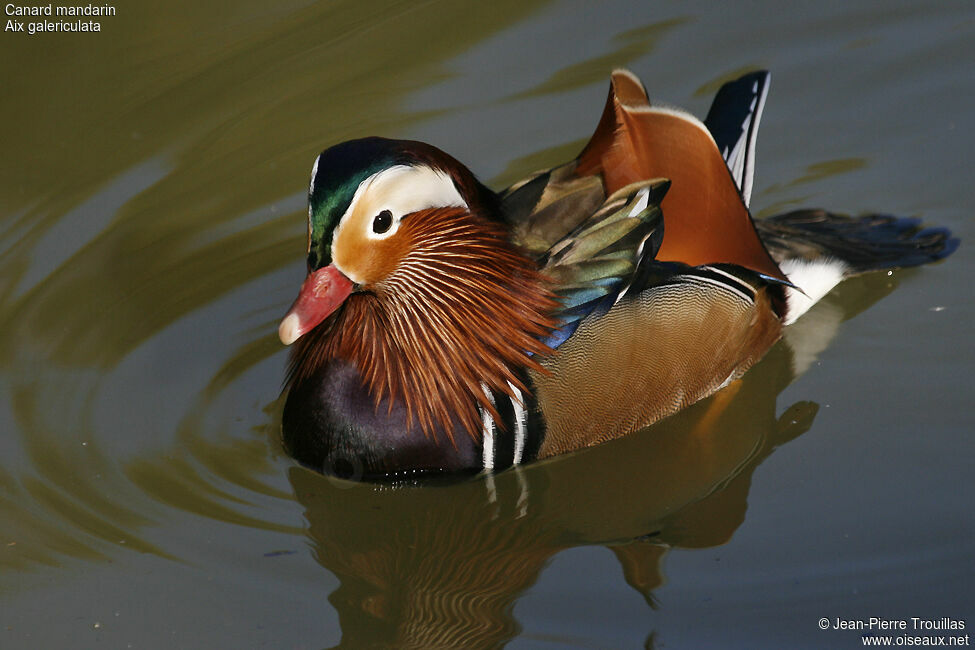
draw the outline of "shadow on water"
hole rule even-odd
[[[305,508],[309,536],[318,562],[342,581],[328,599],[338,612],[343,632],[341,647],[496,647],[514,638],[521,630],[512,610],[557,553],[579,545],[605,545],[618,557],[625,581],[645,598],[648,608],[648,645],[653,643],[654,590],[665,582],[663,566],[668,549],[713,547],[727,542],[744,520],[752,474],[777,449],[810,429],[819,406],[800,400],[776,415],[776,396],[807,366],[835,332],[839,323],[894,288],[893,277],[874,275],[849,282],[846,289],[808,314],[807,328],[776,346],[758,366],[720,393],[635,435],[561,458],[447,486],[380,486],[350,483],[296,467],[288,473],[296,497]]]

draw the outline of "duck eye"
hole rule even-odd
[[[384,210],[374,217],[372,228],[375,233],[380,234],[387,232],[390,228],[392,224],[392,213],[388,210]]]

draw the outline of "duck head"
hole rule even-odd
[[[497,199],[491,191],[480,183],[466,167],[444,152],[426,143],[371,137],[341,143],[323,151],[313,165],[309,190],[307,276],[293,305],[280,324],[279,337],[288,346],[318,325],[331,314],[355,291],[367,291],[377,289],[400,264],[411,243],[411,236],[402,227],[413,215],[448,209],[477,214],[481,219],[491,219],[497,210]]]
[[[550,330],[553,301],[535,262],[511,243],[496,194],[481,184],[467,168],[447,154],[425,143],[371,137],[342,143],[323,151],[313,166],[309,194],[307,276],[294,303],[280,324],[279,335],[284,344],[294,344],[289,382],[293,386],[322,373],[334,360],[354,366],[377,410],[384,398],[406,409],[408,424],[417,419],[423,432],[435,438],[438,429],[452,439],[457,428],[479,436],[480,418],[476,405],[495,411],[485,390],[514,393],[525,388],[518,369],[541,367],[531,356],[550,349],[539,340]]]

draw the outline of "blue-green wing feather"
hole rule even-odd
[[[543,259],[543,272],[553,280],[560,305],[554,314],[560,324],[544,342],[551,347],[557,347],[571,336],[584,318],[594,313],[608,310],[627,290],[634,278],[641,261],[654,258],[663,236],[663,219],[660,204],[670,182],[660,178],[632,184],[610,196],[597,211],[549,248]]]

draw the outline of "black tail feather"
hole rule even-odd
[[[849,275],[890,268],[915,266],[939,260],[949,255],[957,249],[959,242],[948,229],[940,227],[922,228],[920,219],[878,215],[852,217],[816,210],[805,209],[756,221],[756,227],[763,242],[776,262],[795,258],[813,260],[831,257],[844,261],[849,267]]]

